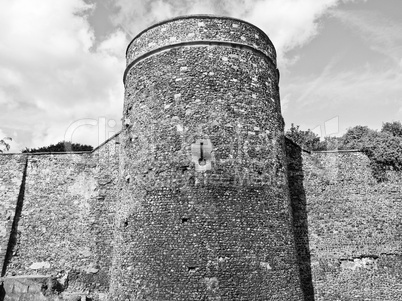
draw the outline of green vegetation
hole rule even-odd
[[[49,146],[37,148],[30,148],[32,149],[27,148],[24,150],[22,150],[22,153],[29,153],[48,152],[75,152],[88,151],[92,151],[93,147],[89,145],[85,145],[76,143],[73,143],[65,141],[61,141],[54,145],[52,144]]]
[[[383,124],[381,131],[372,130],[366,126],[356,126],[348,129],[346,133],[340,137],[326,137],[321,142],[319,136],[315,134],[310,130],[304,131],[300,130],[299,127],[292,124],[290,129],[286,132],[286,136],[305,149],[312,151],[335,150],[359,150],[365,153],[370,158],[373,175],[379,182],[386,181],[386,170],[402,170],[402,124],[398,121],[393,122],[387,122]]]
[[[8,151],[10,148],[10,146],[8,142],[5,141],[12,141],[12,138],[8,137],[6,137],[0,140],[0,153],[3,153],[5,149],[5,151]]]
[[[319,150],[320,148],[320,137],[314,133],[309,129],[306,131],[300,130],[300,128],[298,125],[296,126],[292,123],[290,129],[285,133],[286,137],[287,137],[299,145],[303,148],[309,150]]]

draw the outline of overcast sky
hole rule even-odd
[[[322,135],[343,134],[347,128],[357,125],[366,125],[374,129],[381,129],[382,122],[402,120],[402,0],[211,0],[150,0],[0,0],[0,138],[8,136],[13,138],[11,151],[18,152],[23,149],[48,145],[66,139],[95,146],[120,129],[123,100],[123,87],[122,78],[125,66],[125,49],[131,39],[140,31],[153,23],[164,19],[186,14],[211,13],[244,19],[258,26],[268,34],[277,49],[279,67],[281,74],[280,86],[282,109],[287,129],[292,122],[304,129],[311,129]]]

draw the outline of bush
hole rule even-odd
[[[359,150],[363,147],[368,145],[372,141],[374,136],[376,136],[377,132],[368,128],[367,126],[356,126],[352,128],[349,128],[343,136],[339,138],[339,149],[348,150],[353,150],[351,149]]]
[[[369,157],[373,175],[378,182],[387,181],[386,174],[386,170],[402,170],[402,126],[400,122],[394,122],[392,123],[384,123],[381,132],[370,129],[366,126],[357,126],[349,129],[340,139],[340,149],[356,149],[364,152]]]
[[[401,137],[402,139],[402,126],[401,122],[397,121],[393,121],[395,122],[389,122],[383,123],[382,127],[381,132],[390,134],[397,137]]]
[[[54,145],[52,144],[49,146],[37,148],[30,148],[32,149],[27,148],[24,150],[22,150],[22,153],[28,153],[49,152],[73,152],[88,151],[92,151],[93,147],[89,145],[86,145],[74,143],[63,141],[60,142]]]
[[[402,137],[395,136],[391,134],[381,132],[376,135],[368,145],[362,147],[361,150],[370,158],[373,175],[379,182],[387,180],[386,175],[386,170],[395,170],[399,171],[402,170]]]
[[[402,126],[401,122],[384,123],[380,132],[371,129],[366,126],[357,126],[348,129],[346,133],[341,137],[325,137],[323,141],[320,141],[319,137],[310,130],[304,131],[300,130],[299,127],[292,124],[291,128],[286,132],[286,136],[302,147],[313,151],[332,150],[338,149],[343,150],[359,150],[365,153],[369,157],[373,175],[378,182],[387,181],[386,174],[386,170],[391,170],[402,171]]]
[[[309,128],[307,131],[300,130],[299,125],[295,126],[292,122],[291,127],[288,131],[286,131],[285,135],[294,142],[296,143],[303,148],[309,150],[316,150],[320,148],[320,139],[317,134],[313,133]]]

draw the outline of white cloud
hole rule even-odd
[[[103,54],[104,55],[113,57],[117,59],[120,59],[123,55],[124,57],[124,51],[122,52],[127,46],[127,38],[126,36],[123,32],[119,31],[113,34],[106,40],[100,43],[100,44],[97,48],[98,52]]]
[[[14,1],[0,1],[0,60],[3,64],[0,68],[0,127],[4,129],[15,129],[18,136],[18,131],[31,132],[30,137],[25,138],[23,147],[36,147],[58,142],[63,139],[64,133],[72,121],[84,118],[97,118],[104,116],[115,119],[120,119],[123,97],[122,75],[124,70],[124,54],[127,41],[125,34],[118,30],[94,49],[94,33],[86,18],[93,8],[82,0],[12,0]]]
[[[312,124],[321,124],[325,119],[338,114],[341,121],[341,133],[348,127],[360,124],[367,125],[372,128],[379,128],[382,122],[397,120],[402,118],[402,71],[400,63],[402,58],[402,39],[400,35],[402,31],[402,22],[388,18],[378,12],[337,10],[331,10],[331,15],[348,26],[351,34],[362,41],[377,53],[361,54],[365,59],[366,63],[359,67],[354,66],[353,69],[346,69],[335,68],[343,59],[344,53],[337,53],[318,76],[313,75],[309,76],[303,75],[299,77],[293,76],[287,80],[287,84],[282,90],[282,98],[287,99],[287,106],[293,109],[286,112],[292,121],[296,119]]]
[[[378,128],[382,122],[397,120],[401,118],[402,106],[401,98],[402,92],[402,73],[395,69],[379,70],[366,67],[365,69],[353,70],[335,73],[323,72],[318,78],[310,77],[293,77],[291,82],[286,87],[286,92],[282,95],[282,99],[291,99],[291,108],[298,108],[285,112],[292,117],[288,119],[300,124],[296,119],[303,118],[310,128],[314,124],[321,124],[327,119],[332,117],[337,114],[341,120],[340,129],[342,133],[348,127],[358,125],[367,125],[372,128]],[[292,95],[300,95],[300,91],[307,91],[300,97],[296,98]]]
[[[298,90],[302,85],[305,90],[311,92],[296,102],[302,102],[306,106],[322,102],[326,99],[331,98],[334,102],[347,103],[352,100],[360,102],[362,104],[371,100],[382,100],[382,105],[392,102],[398,102],[398,96],[402,96],[402,87],[400,84],[402,81],[402,73],[392,70],[378,71],[374,72],[370,69],[366,70],[359,70],[334,73],[324,73],[318,78],[314,79],[306,77],[297,79],[293,77],[293,82],[288,85],[289,93],[293,90]],[[376,101],[377,105],[381,105],[381,101]],[[319,84],[317,85],[315,81],[326,84]],[[310,89],[310,86],[314,86],[314,89]]]
[[[288,57],[288,52],[307,43],[319,33],[320,18],[343,1],[339,0],[203,0],[190,1],[186,0],[124,0],[96,1],[98,5],[108,6],[118,29],[103,41],[95,41],[94,32],[87,18],[94,8],[83,0],[14,0],[12,1],[0,1],[0,68],[0,130],[12,137],[18,146],[17,151],[25,147],[36,147],[56,143],[64,138],[64,134],[73,121],[84,119],[98,120],[102,117],[120,123],[123,95],[122,75],[125,67],[124,54],[128,41],[125,34],[134,35],[155,22],[180,15],[200,13],[211,13],[235,17],[247,20],[263,29],[273,41],[277,49],[281,71],[296,58]],[[99,133],[96,127],[81,127],[74,132],[73,140],[97,144]],[[301,80],[293,84],[284,99],[290,104],[293,96],[301,95],[295,88],[306,88],[297,84],[309,85],[309,81]],[[314,94],[325,93],[316,81],[316,88],[311,88]],[[307,90],[305,98],[311,99],[311,92]],[[323,74],[323,80],[331,79],[328,74]],[[107,127],[107,131],[119,130],[114,127]],[[348,79],[353,80],[353,75],[345,75]],[[336,90],[336,85],[327,88]],[[343,80],[336,78],[335,83]],[[353,93],[351,85],[349,93]]]
[[[309,97],[318,89],[319,89],[327,84],[326,80],[327,81],[329,76],[332,72],[333,67],[337,64],[343,55],[344,54],[340,53],[333,57],[330,62],[326,65],[319,76],[315,78],[309,80],[304,87],[304,89],[299,90],[298,97],[296,101],[297,102],[302,102]]]
[[[325,0],[321,1],[309,0],[284,0],[273,0],[269,1],[259,1],[245,17],[250,21],[263,29],[269,36],[272,40],[277,50],[279,63],[284,62],[286,52],[295,48],[302,46],[313,38],[318,32],[318,19],[331,7],[335,6],[338,2],[337,0]]]
[[[402,67],[402,24],[401,20],[393,19],[385,16],[379,12],[367,11],[362,10],[358,11],[347,11],[336,9],[330,12],[332,16],[336,18],[357,32],[358,37],[366,41],[372,50],[376,51],[385,55],[391,59],[393,63]]]
[[[258,26],[267,33],[272,40],[277,50],[279,64],[283,67],[287,64],[293,62],[292,58],[286,57],[286,53],[296,47],[302,46],[307,43],[318,34],[319,20],[329,9],[335,7],[342,2],[350,2],[350,0],[319,0],[237,0],[225,0],[221,1],[211,0],[197,0],[193,1],[185,0],[165,0],[149,1],[137,0],[133,1],[129,0],[116,0],[108,2],[120,8],[114,17],[115,24],[121,25],[125,28],[129,28],[132,36],[156,22],[177,16],[191,14],[212,14],[225,15],[246,20]]]

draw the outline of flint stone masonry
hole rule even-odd
[[[287,153],[288,168],[293,212],[293,228],[296,234],[296,248],[305,300],[401,300],[401,274],[402,266],[400,224],[402,189],[400,172],[388,171],[389,182],[379,183],[372,177],[369,160],[363,153],[307,153],[294,146],[288,144]],[[49,198],[45,190],[54,183],[64,186],[63,199],[68,199],[68,193],[81,191],[83,202],[88,193],[85,185],[61,184],[60,169],[55,168],[60,164],[64,164],[65,170],[75,170],[74,178],[79,178],[83,169],[67,167],[66,160],[73,166],[79,163],[91,168],[104,188],[98,200],[100,207],[108,204],[101,201],[111,202],[111,207],[117,200],[117,182],[119,170],[123,169],[117,136],[90,155],[0,155],[3,168],[1,188],[8,194],[2,194],[1,205],[11,204],[9,218],[14,219],[27,157],[30,165],[48,161],[47,166],[40,174],[52,175],[48,183],[38,182],[35,188],[42,198]],[[8,292],[5,300],[32,300],[55,300],[42,294],[42,282],[51,278],[29,268],[32,264],[45,262],[35,254],[43,245],[32,247],[22,244],[24,235],[40,239],[42,232],[34,232],[18,225],[19,241],[18,252],[13,253],[12,263],[20,262],[22,268],[8,268],[3,287]],[[60,300],[79,300],[90,296],[95,300],[108,300],[108,291],[91,287],[93,278],[86,278],[88,287],[81,284],[79,289],[76,281],[89,273],[99,273],[95,267],[84,267],[81,277],[75,271],[81,268],[80,258],[69,257],[71,270],[64,275],[67,265],[54,265],[40,272],[56,274],[58,283],[62,284],[64,279],[69,279],[71,284],[56,297]],[[98,249],[107,250],[119,243],[119,237],[105,221],[121,220],[124,214],[109,209],[99,212],[97,219],[104,219],[99,225],[100,232],[87,240],[80,250],[84,258],[92,253],[88,245],[94,240],[99,242],[110,236]],[[52,226],[56,235],[63,223],[60,218],[64,215],[63,202],[56,198],[57,202],[52,202],[56,216]],[[201,280],[211,294],[219,288],[219,283],[211,276]],[[108,270],[112,264],[111,256],[103,255],[103,269]],[[214,264],[223,265],[232,259],[228,256],[219,256]],[[268,261],[259,261],[260,269],[270,270],[274,266]],[[64,245],[61,237],[59,242],[46,252],[50,255]],[[189,273],[196,273],[199,268],[194,262],[187,266]],[[179,215],[181,224],[191,223],[191,216]],[[72,218],[71,223],[80,227],[80,220]],[[118,275],[122,271],[114,268],[111,274]],[[29,216],[24,211],[30,207],[23,207],[21,216]],[[27,199],[32,193],[23,192]],[[102,235],[104,231],[110,231],[108,235]],[[309,289],[309,281],[315,285]],[[94,157],[98,165],[93,164]],[[31,178],[27,169],[27,178]],[[70,241],[74,238],[65,237]]]
[[[402,172],[388,171],[388,182],[378,183],[372,175],[369,160],[365,154],[358,153],[318,153],[304,156],[304,171],[305,181],[304,185],[308,201],[309,233],[313,281],[316,291],[316,300],[402,300],[402,225],[401,221],[402,211]]]
[[[247,44],[249,39],[254,40],[259,29],[247,23],[225,18],[205,17],[189,17],[161,23],[137,36],[130,45],[127,55],[128,67],[125,74],[125,91],[124,118],[129,120],[122,133],[122,156],[125,179],[129,174],[130,180],[123,183],[119,211],[125,213],[117,224],[121,241],[116,244],[116,261],[113,270],[121,270],[120,274],[112,278],[114,282],[112,300],[122,300],[131,298],[157,300],[262,300],[268,297],[272,300],[303,300],[294,245],[284,146],[283,123],[279,105],[278,73],[276,68],[273,48],[268,38],[258,40],[259,46]],[[202,141],[211,145],[214,151],[195,152]],[[149,39],[158,42],[163,51],[149,48]],[[232,32],[233,21],[239,24],[237,32]],[[193,156],[198,156],[201,162],[206,157],[203,168]],[[220,43],[202,43],[211,39]],[[196,32],[190,39],[186,32]],[[259,178],[259,182],[252,183],[250,179]],[[177,94],[181,95],[179,100],[174,100]],[[269,81],[272,85],[262,85]]]
[[[274,46],[266,34],[261,30],[253,25],[241,20],[226,17],[206,16],[195,16],[181,17],[169,20],[156,24],[137,35],[130,44],[127,50],[127,66],[143,55],[166,46],[172,46],[172,38],[175,37],[174,42],[178,44],[198,41],[215,42],[225,42],[233,44],[246,45],[262,52],[276,65],[276,54]]]
[[[11,240],[15,240],[16,234],[12,228],[19,201],[22,187],[24,172],[26,164],[26,157],[22,155],[18,154],[16,155],[6,155],[0,156],[0,184],[1,182],[0,189],[0,260],[1,268],[3,269],[5,263],[9,242]]]
[[[135,300],[274,300],[335,301],[402,300],[402,205],[402,171],[387,171],[388,181],[379,183],[374,179],[367,155],[357,152],[308,153],[283,136],[283,122],[280,111],[278,75],[273,57],[274,48],[260,30],[240,20],[203,16],[194,16],[162,22],[141,33],[130,45],[127,55],[128,63],[125,80],[125,102],[123,112],[123,131],[90,153],[60,154],[0,154],[0,261],[2,265],[0,301],[90,300],[94,301]],[[204,149],[208,167],[194,168],[202,151],[191,147],[209,141],[212,148]],[[197,43],[215,38],[230,43],[232,36],[235,45]],[[246,47],[237,47],[240,41],[251,44]]]
[[[4,289],[8,292],[5,297],[4,301],[26,301],[30,300],[39,301],[45,301],[49,300],[44,294],[43,287],[49,278],[49,276],[37,275],[35,276],[30,276],[7,278],[4,282]]]
[[[402,300],[402,226],[400,219],[402,212],[402,172],[388,171],[388,182],[378,183],[373,176],[369,159],[365,154],[358,152],[337,152],[309,153],[301,151],[296,161],[295,147],[288,147],[289,174],[293,180],[291,187],[294,227],[296,235],[296,243],[302,275],[302,283],[310,278],[314,287],[314,296],[316,301],[355,300]],[[306,296],[311,294],[311,288]]]
[[[24,193],[21,201],[23,209],[19,217],[16,238],[16,242],[10,245],[12,254],[10,259],[3,263],[4,271],[3,275],[10,285],[4,286],[6,290],[14,285],[16,275],[21,282],[25,275],[52,275],[59,282],[66,278],[68,285],[63,289],[63,293],[83,295],[99,300],[99,296],[107,294],[109,289],[112,254],[113,226],[115,213],[114,203],[117,197],[118,165],[119,157],[116,137],[90,154],[62,154],[20,155],[22,162],[27,162],[26,179],[16,178],[21,182],[25,181]],[[13,155],[7,164],[8,170],[22,174],[21,168]],[[15,188],[14,208],[17,201],[17,189]],[[43,300],[29,297],[25,296],[26,300]],[[11,156],[1,156],[0,159],[9,159]],[[1,205],[7,204],[7,199],[2,200]],[[4,184],[13,183],[6,178]]]
[[[400,300],[402,279],[401,226],[402,177],[400,172],[388,171],[389,182],[377,183],[372,176],[369,160],[363,153],[305,153],[299,148],[288,144],[287,156],[290,190],[293,212],[293,230],[295,235],[297,258],[305,300]],[[8,176],[2,178],[1,188],[13,193],[2,195],[1,206],[14,203],[10,210],[16,210],[22,180],[26,158],[29,166],[33,164],[47,164],[40,173],[37,165],[36,172],[42,175],[28,193],[28,180],[24,194],[27,199],[35,194],[48,201],[41,202],[43,215],[33,215],[28,206],[23,206],[21,215],[31,219],[38,218],[41,224],[45,224],[45,209],[51,205],[55,218],[49,229],[58,239],[52,246],[42,240],[43,233],[23,226],[22,217],[18,225],[18,243],[4,278],[3,288],[7,294],[4,300],[54,300],[55,296],[45,296],[39,288],[45,279],[51,279],[50,273],[56,276],[55,280],[62,285],[64,279],[69,279],[69,285],[56,297],[60,300],[80,300],[87,297],[93,300],[109,300],[110,286],[93,286],[95,276],[103,269],[117,280],[123,269],[117,269],[115,261],[121,260],[120,250],[112,251],[113,246],[120,247],[122,236],[112,225],[118,221],[124,223],[125,213],[114,209],[118,201],[118,177],[124,170],[117,136],[89,155],[1,155],[0,159]],[[79,233],[86,241],[74,251],[80,255],[76,257],[63,253],[66,243],[76,241],[74,231],[64,235],[65,200],[74,197],[81,190],[80,202],[84,202],[89,194],[85,185],[74,185],[82,174],[92,174],[104,189],[95,192],[98,204],[89,211],[103,208],[97,215],[99,232],[92,232],[90,236],[84,232]],[[207,277],[200,280],[211,296],[219,289],[219,278]],[[184,225],[191,226],[193,215],[187,214],[184,206],[177,214],[177,230]],[[210,269],[226,265],[232,260],[229,254],[221,254],[210,262]],[[206,216],[217,216],[218,203],[211,207],[197,207]],[[274,264],[269,260],[256,262],[256,268],[267,271],[274,269]],[[99,254],[98,266],[82,265],[82,259]],[[50,269],[34,270],[28,269],[33,263],[50,262]],[[185,266],[189,274],[197,274],[200,268],[197,262],[190,262]],[[48,197],[52,186],[61,186],[62,197]],[[73,227],[81,227],[85,221],[73,217],[69,219]],[[73,179],[66,181],[69,176],[61,175],[60,166],[64,167],[62,174],[68,173]],[[24,237],[31,237],[32,246],[26,243]],[[49,176],[49,182],[42,182],[45,174]],[[28,167],[26,178],[33,178]],[[222,221],[227,227],[235,222]],[[46,259],[58,255],[54,261]],[[189,228],[188,234],[197,232]],[[222,205],[222,210],[227,210],[226,205]],[[32,219],[33,226],[39,223]],[[14,218],[15,211],[9,214]]]

